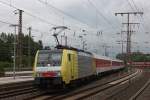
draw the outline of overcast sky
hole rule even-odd
[[[149,24],[150,20],[149,16],[150,16],[150,0],[0,0],[0,21],[8,22],[14,24],[18,24],[18,15],[15,15],[14,12],[15,8],[24,10],[23,15],[23,27],[33,27],[32,35],[35,40],[42,40],[45,45],[51,46],[56,44],[54,38],[52,37],[52,33],[51,28],[55,25],[57,26],[64,25],[70,28],[70,30],[66,30],[65,33],[68,37],[68,45],[77,47],[82,48],[81,39],[79,39],[79,35],[88,34],[82,39],[87,41],[87,48],[89,51],[96,52],[103,55],[104,53],[104,48],[101,46],[105,45],[109,46],[108,51],[112,57],[113,56],[121,51],[121,45],[117,44],[116,40],[117,41],[121,40],[121,36],[116,33],[121,33],[121,30],[125,31],[127,26],[123,26],[122,23],[127,21],[127,16],[115,16],[115,12],[127,12],[140,11],[144,12],[144,16],[137,16],[131,15],[131,22],[137,22],[141,25],[136,25],[131,28],[136,31],[132,36],[132,51],[136,51],[139,50],[149,54],[150,46],[149,48],[150,43],[149,43],[150,31]],[[7,24],[0,22],[0,32],[13,32],[14,29]],[[28,34],[27,28],[23,28],[23,33]],[[102,35],[96,36],[98,31],[102,31]],[[126,35],[124,32],[123,36],[123,40],[126,40]],[[64,32],[59,35],[60,36],[64,34]],[[87,30],[83,33],[82,30]],[[125,44],[124,46],[124,52],[125,50]]]

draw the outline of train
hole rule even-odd
[[[34,79],[36,84],[39,85],[43,86],[52,85],[50,86],[57,85],[66,85],[74,83],[74,82],[86,79],[95,77],[99,77],[101,74],[102,73],[114,70],[118,70],[124,68],[124,64],[123,61],[115,59],[112,59],[104,56],[100,56],[96,54],[82,50],[71,47],[61,46],[57,46],[57,48],[52,50],[38,50],[35,57],[33,72],[34,72]]]

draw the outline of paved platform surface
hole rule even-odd
[[[0,85],[11,83],[15,83],[20,82],[33,80],[33,77],[31,76],[16,76],[15,79],[12,77],[0,77]]]
[[[17,71],[15,72],[16,76],[32,76],[33,72],[34,71]],[[10,72],[5,72],[5,77],[9,77],[13,76],[13,72],[12,71]]]
[[[27,73],[31,74],[34,72],[32,71],[18,71],[20,72],[17,71],[14,73],[19,74],[29,74]],[[11,72],[5,72],[5,74],[13,74],[12,70]]]

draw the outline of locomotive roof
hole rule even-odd
[[[54,50],[48,49],[50,50],[45,49],[47,50],[44,49],[43,50],[39,50],[39,52],[43,53],[54,52],[62,52],[62,50],[61,49],[57,49],[56,51],[56,49]]]
[[[105,56],[99,55],[98,55],[95,53],[93,53],[94,58],[102,59],[107,60],[113,60],[110,58]]]
[[[63,49],[74,50],[78,52],[82,52],[92,55],[92,53],[87,51],[81,50],[83,49],[79,49],[72,47],[60,45],[58,45],[54,48],[61,49]]]

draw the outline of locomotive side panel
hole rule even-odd
[[[65,84],[69,84],[71,80],[74,80],[78,78],[78,67],[77,56],[77,52],[76,51],[68,50],[63,50],[62,63],[61,71],[63,82],[64,80]]]
[[[93,65],[95,65],[93,63],[93,59],[92,55],[80,52],[78,54],[78,78],[82,78],[94,75],[95,73],[95,69]]]

